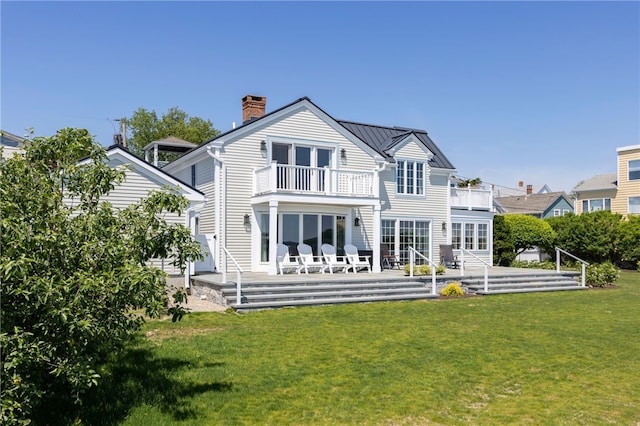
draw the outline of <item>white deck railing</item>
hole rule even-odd
[[[271,165],[254,170],[254,195],[269,193],[306,193],[320,195],[367,197],[375,197],[377,193],[377,185],[375,173],[371,171],[363,171],[323,168],[272,163]]]
[[[467,253],[482,263],[484,267],[484,289],[485,293],[488,292],[488,270],[491,266],[489,263],[477,256],[473,253],[461,247],[459,249],[461,252],[461,264],[460,268],[461,276],[464,276],[465,253]]]
[[[491,190],[476,189],[470,188],[451,188],[450,201],[451,207],[464,208],[470,210],[475,208],[493,210],[493,191]]]
[[[414,277],[414,273],[415,259],[416,255],[427,261],[431,267],[432,283],[432,294],[435,295],[437,294],[436,289],[436,272],[438,265],[412,247],[408,247],[409,252],[410,264],[410,277]]]
[[[236,267],[236,302],[238,305],[242,304],[241,294],[242,278],[242,274],[244,271],[236,260],[230,253],[226,247],[224,245],[220,246],[227,256],[233,262]],[[227,272],[226,257],[225,259],[222,271],[222,282],[223,284],[227,283]]]
[[[563,253],[580,262],[581,262],[581,286],[586,288],[586,268],[589,264],[589,263],[581,259],[562,249],[555,247],[556,253],[556,269],[557,273],[560,273],[560,263],[561,253]]]

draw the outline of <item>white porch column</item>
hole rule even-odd
[[[269,254],[269,260],[268,275],[277,275],[277,265],[276,261],[277,253],[277,235],[278,213],[278,201],[273,201],[269,201],[269,248],[268,246]]]
[[[372,273],[381,273],[380,256],[381,230],[381,208],[380,204],[378,204],[373,206],[373,264]]]

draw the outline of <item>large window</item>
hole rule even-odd
[[[582,212],[584,213],[596,211],[607,210],[611,210],[611,199],[606,198],[604,199],[591,199],[582,201]]]
[[[381,243],[387,245],[389,249],[389,253],[399,255],[400,261],[405,263],[409,263],[409,247],[412,247],[425,256],[429,256],[430,250],[430,222],[426,221],[409,220],[386,219],[381,221]],[[421,264],[426,262],[418,256],[416,258],[416,264]]]
[[[629,204],[628,209],[628,213],[631,214],[640,214],[640,197],[629,197],[628,202]]]
[[[628,177],[630,181],[633,180],[640,180],[640,160],[632,160],[628,162]]]
[[[489,224],[485,222],[453,222],[451,226],[451,242],[453,250],[463,248],[466,250],[474,250],[485,251],[489,249]]]
[[[419,195],[424,195],[425,191],[425,164],[421,162],[402,160],[397,161],[396,174],[396,190],[398,194]]]

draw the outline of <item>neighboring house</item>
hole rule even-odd
[[[23,146],[26,139],[0,129],[0,145],[2,148],[2,158],[9,158],[16,153],[23,152]]]
[[[517,196],[499,197],[495,198],[497,209],[499,213],[510,214],[525,214],[534,216],[542,219],[561,216],[574,212],[573,206],[570,197],[564,192],[549,192],[551,193],[533,194]]]
[[[633,214],[640,214],[640,145],[634,145],[617,148],[617,156],[618,160],[617,173],[598,175],[578,184],[573,190],[575,197],[575,208],[576,214],[601,210],[607,210],[624,215]]]
[[[266,98],[248,95],[242,99],[243,125],[220,135],[165,166],[162,170],[185,182],[190,182],[210,200],[199,213],[200,230],[210,245],[216,270],[225,273],[232,262],[246,271],[276,273],[276,250],[278,241],[288,245],[293,256],[299,243],[307,243],[319,256],[322,243],[329,243],[341,250],[345,244],[355,244],[361,252],[372,255],[374,272],[380,272],[380,244],[385,244],[406,263],[411,246],[437,263],[439,258],[439,244],[451,244],[453,224],[464,226],[465,244],[484,260],[491,263],[492,219],[490,196],[484,198],[480,215],[473,216],[475,205],[464,204],[464,215],[452,213],[449,179],[456,169],[423,130],[370,125],[335,119],[305,97],[265,115]]]
[[[148,195],[149,191],[162,189],[164,187],[170,187],[176,190],[189,201],[189,205],[185,213],[179,217],[176,213],[167,213],[162,217],[169,223],[175,223],[182,224],[191,229],[193,235],[198,235],[197,211],[203,208],[205,201],[204,194],[134,155],[121,145],[113,145],[106,150],[108,164],[114,168],[125,167],[126,179],[112,190],[104,199],[112,204],[116,208],[125,208],[137,202]],[[169,259],[156,259],[151,262],[169,274],[180,274],[180,270],[172,266]],[[189,265],[204,270],[211,270],[212,264],[202,264],[200,262],[195,265]],[[75,200],[67,198],[66,202],[72,205]]]

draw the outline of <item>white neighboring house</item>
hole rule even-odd
[[[182,224],[190,229],[193,235],[199,234],[197,219],[198,212],[205,204],[205,197],[203,193],[139,158],[120,145],[113,145],[106,150],[108,164],[113,168],[125,167],[126,179],[103,199],[110,202],[116,208],[125,208],[145,197],[151,190],[159,190],[165,187],[171,187],[175,189],[189,201],[189,205],[183,215],[179,216],[175,213],[165,213],[164,218],[168,223]],[[171,275],[180,274],[180,270],[172,265],[170,259],[153,259],[151,263]],[[185,275],[185,286],[189,286],[188,277],[196,270],[211,270],[214,266],[206,261],[188,265],[189,270]],[[207,251],[208,247],[205,241],[200,240],[204,250]],[[67,199],[66,202],[72,204],[74,199]],[[210,262],[211,256],[207,253],[208,262]]]
[[[0,145],[2,148],[2,158],[8,158],[12,157],[16,153],[22,153],[23,149],[24,143],[26,139],[0,129]]]
[[[305,97],[265,115],[266,98],[249,95],[242,99],[243,124],[188,152],[161,169],[184,182],[190,182],[210,200],[199,213],[200,231],[212,246],[213,263],[216,271],[227,273],[227,267],[276,275],[276,248],[279,241],[289,246],[291,254],[295,256],[298,243],[307,243],[319,256],[321,244],[330,243],[341,251],[345,244],[355,244],[362,253],[373,255],[373,272],[380,272],[380,244],[388,244],[391,253],[398,255],[402,261],[408,261],[410,245],[438,264],[440,244],[452,244],[452,234],[484,261],[491,263],[492,219],[492,201],[489,193],[454,200],[458,209],[453,214],[449,180],[455,168],[423,130],[372,125],[336,120]],[[468,264],[476,263],[475,259],[466,257]]]

